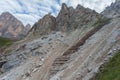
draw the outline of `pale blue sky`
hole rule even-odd
[[[29,23],[32,25],[39,19],[43,17],[46,14],[50,12],[52,13],[52,15],[56,16],[58,13],[61,7],[62,2],[63,3],[65,3],[69,6],[73,6],[74,8],[79,4],[83,5],[84,7],[88,7],[97,11],[98,12],[100,12],[104,10],[106,6],[110,5],[111,3],[115,1],[116,0],[0,0],[0,15],[2,12],[6,12],[7,11],[11,13],[20,20],[24,23],[25,26],[28,22]]]

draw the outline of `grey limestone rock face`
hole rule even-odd
[[[30,29],[31,29],[31,25],[29,24],[28,24],[24,27],[23,34],[26,35],[27,35]]]
[[[109,6],[107,7],[106,8],[101,14],[102,14],[107,17],[112,18],[119,17],[120,15],[120,0],[117,0]]]
[[[46,15],[36,23],[35,23],[33,27],[30,31],[30,34],[33,36],[45,35],[51,33],[52,31],[56,31],[67,32],[73,31],[78,28],[80,28],[84,26],[90,26],[94,24],[94,23],[102,16],[93,10],[86,8],[82,7],[84,6],[79,5],[75,8],[71,7],[66,7],[68,6],[64,3],[63,3],[60,11],[57,17],[53,17],[52,15],[48,14]]]
[[[119,2],[120,0],[116,0],[116,2]]]
[[[35,23],[33,27],[30,31],[30,33],[31,31],[34,36],[39,35],[41,35],[48,34],[54,30],[55,30],[56,25],[55,27],[55,21],[56,21],[55,17],[51,16],[53,15],[47,14],[49,15],[46,15],[42,18],[44,19],[41,19],[37,22]]]
[[[59,31],[61,31],[66,32],[69,25],[70,13],[69,9],[65,3],[63,3],[60,11],[57,17],[56,16],[56,20],[57,26],[56,24],[57,28],[55,28]],[[75,10],[71,8],[71,11]]]

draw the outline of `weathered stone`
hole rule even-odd
[[[0,17],[0,33],[1,35],[0,36],[12,39],[20,39],[24,37],[23,30],[24,30],[24,26],[21,21],[20,21],[13,16],[13,15],[8,12],[5,12],[1,14]]]
[[[102,13],[104,16],[111,18],[119,17],[120,15],[120,0],[116,0],[116,1],[106,8]]]
[[[53,32],[54,31],[68,32],[73,31],[78,28],[80,28],[84,26],[86,27],[88,26],[92,26],[95,22],[101,18],[102,18],[102,16],[93,10],[86,8],[82,7],[84,6],[78,5],[75,10],[73,7],[66,7],[68,6],[64,3],[63,3],[60,11],[57,17],[56,18],[49,14],[46,15],[36,23],[35,23],[33,27],[30,31],[28,37],[29,38],[34,37],[32,38],[38,37],[42,37],[40,36],[45,35]],[[42,39],[44,39],[43,37]]]
[[[27,24],[24,29],[23,34],[27,35],[30,29],[31,29],[31,25],[29,24]]]
[[[26,73],[25,76],[28,77],[30,76],[30,73]]]
[[[44,54],[43,53],[38,51],[34,51],[32,54],[34,56],[39,56],[40,54]]]
[[[78,28],[80,28],[85,25],[87,26],[88,24],[89,26],[94,24],[98,19],[101,15],[97,15],[99,14],[93,10],[86,8],[82,7],[84,6],[78,5],[75,10],[73,7],[67,7],[66,4],[63,3],[62,6],[61,10],[60,11],[60,12],[56,18],[56,30],[64,32],[67,32],[72,31]]]
[[[6,61],[0,61],[0,68],[8,61],[4,60]]]
[[[57,25],[56,30],[57,30],[61,31],[66,32],[69,25],[70,14],[69,9],[65,3],[64,4],[63,2],[62,7],[57,17],[56,18],[56,22],[57,24],[56,27]]]
[[[38,68],[34,68],[32,72],[35,72],[39,70]]]
[[[41,18],[37,23],[35,23],[33,27],[30,31],[30,33],[33,33],[29,36],[34,36],[32,37],[36,36],[40,36],[48,34],[53,31],[55,30],[56,24],[55,25],[56,21],[55,17],[51,16],[53,15],[47,14],[49,15],[45,15],[42,20]]]
[[[18,60],[14,61],[10,61],[4,64],[3,65],[1,69],[2,72],[6,72],[13,68],[14,67],[19,65],[20,61]]]

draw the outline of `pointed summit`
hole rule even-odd
[[[8,12],[4,12],[0,15],[4,16],[7,15],[11,15],[12,17],[12,14]]]
[[[67,32],[71,30],[75,30],[77,28],[87,24],[93,21],[94,21],[94,20],[98,14],[98,13],[90,9],[86,8],[85,8],[79,4],[76,8],[75,10],[73,7],[66,7],[68,6],[64,3],[63,2],[60,12],[56,18],[57,26],[57,30],[60,31]]]
[[[0,20],[6,20],[4,19],[9,20],[11,18],[15,18],[11,13],[7,12],[3,12],[0,16]]]
[[[45,16],[36,23],[34,25],[30,32],[30,35],[34,37],[35,36],[40,37],[40,36],[48,34],[53,31],[57,31],[66,32],[68,33],[78,28],[81,28],[83,26],[89,25],[87,26],[93,25],[94,22],[97,21],[99,16],[102,16],[100,15],[96,12],[90,9],[86,8],[82,7],[84,6],[78,5],[76,9],[75,9],[72,7],[66,7],[68,6],[64,3],[61,5],[61,9],[57,17],[56,18],[54,17],[50,14],[45,15]]]
[[[111,18],[115,18],[119,16],[120,16],[120,0],[117,0],[109,6],[107,7],[106,8],[101,14],[102,14],[107,17]]]
[[[80,9],[79,10],[84,8],[82,5],[78,4],[76,8],[76,9]]]
[[[62,3],[62,9],[67,9],[68,8],[66,4],[64,3]]]
[[[4,16],[2,15],[11,15],[11,13],[7,12],[4,12],[0,15]]]
[[[5,12],[1,14],[0,17],[0,33],[2,37],[4,37],[12,39],[18,39],[19,38],[20,39],[21,38],[20,34],[21,35],[24,28],[24,26],[21,21],[20,21],[16,18],[10,13],[9,12]]]
[[[25,37],[31,28],[31,25],[29,24],[27,24],[24,29],[23,32],[24,35],[25,33]]]
[[[58,16],[62,14],[67,14],[69,11],[67,5],[64,3],[63,2],[59,15]]]
[[[56,21],[55,17],[50,14],[45,15],[44,17],[34,24],[32,28],[29,32],[30,35],[29,34],[28,37],[29,39],[29,35],[30,37],[36,37],[34,36],[39,37],[37,36],[41,37],[43,35],[49,34],[51,32],[55,30],[56,24],[55,25]]]
[[[63,3],[60,11],[57,17],[56,18],[57,26],[57,30],[64,31],[62,32],[66,31],[66,26],[68,26],[69,22],[68,23],[70,15],[69,9],[65,3]]]
[[[116,0],[116,2],[119,2],[120,0]]]

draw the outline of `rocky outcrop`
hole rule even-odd
[[[59,32],[59,30],[62,31],[67,31],[67,29],[69,25],[70,14],[69,9],[65,3],[63,3],[62,6],[61,10],[60,11],[60,12],[56,18],[56,23],[57,23],[56,27],[57,26],[56,28]],[[73,8],[73,10],[74,10],[74,9]]]
[[[107,7],[106,8],[101,14],[102,14],[110,18],[120,17],[118,16],[120,16],[120,0],[117,0],[109,6]]]
[[[9,52],[8,55],[9,53],[11,54],[6,56],[7,53],[1,58],[5,61],[7,61],[3,63],[3,61],[0,62],[0,68],[1,68],[0,72],[3,71],[1,72],[6,72],[18,66],[22,63],[24,63],[28,58],[29,60],[30,55],[31,57],[35,57],[37,56],[42,59],[43,59],[46,54],[47,56],[47,52],[48,53],[52,50],[54,50],[59,43],[60,42],[60,44],[64,44],[62,43],[61,43],[64,38],[63,34],[58,32],[59,33],[53,34],[51,34],[35,40],[29,42],[21,43],[20,45],[16,45],[16,48],[15,46],[13,52]],[[13,50],[10,49],[6,52],[11,51]],[[58,40],[55,39],[58,38]],[[57,42],[54,42],[55,41]]]
[[[58,31],[69,32],[67,31],[74,30],[83,26],[89,24],[90,27],[90,24],[92,24],[97,20],[100,15],[94,11],[87,8],[82,7],[84,6],[78,5],[75,10],[73,7],[67,7],[66,4],[63,3],[62,6],[61,10],[60,11],[60,12],[56,18],[57,27],[56,25],[56,27]]]
[[[53,31],[54,31],[56,26],[56,22],[54,21],[56,21],[55,17],[51,16],[53,15],[48,14],[46,15],[32,26],[34,27],[29,31],[30,37],[35,36],[39,37],[40,36],[47,34],[48,34]]]
[[[8,12],[5,12],[1,14],[0,17],[0,36],[7,38],[14,39],[21,39],[22,38],[24,34],[23,35],[24,26],[21,21],[20,21],[13,16],[13,15]]]
[[[100,19],[101,19],[104,17],[102,16],[93,10],[86,8],[82,7],[84,6],[78,5],[75,10],[73,7],[66,7],[68,6],[64,3],[63,3],[60,11],[57,17],[56,18],[51,15],[50,14],[46,15],[36,23],[35,23],[33,27],[29,33],[29,37],[34,36],[39,36],[48,34],[52,31],[56,31],[67,32],[67,33],[75,30],[78,28],[82,28],[82,27],[86,28],[87,27],[91,27],[94,23]]]
[[[30,29],[31,29],[31,25],[29,24],[28,24],[24,27],[23,34],[26,35],[27,35]]]

